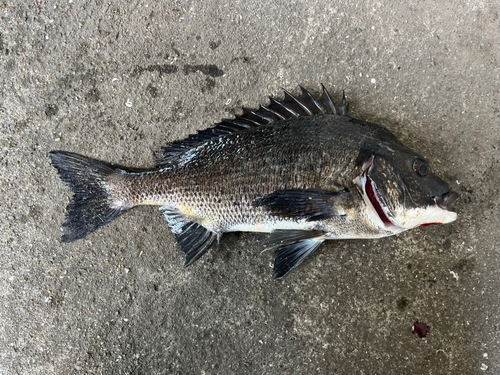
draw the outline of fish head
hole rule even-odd
[[[420,226],[449,223],[455,221],[457,217],[456,213],[448,210],[448,206],[459,198],[459,194],[451,190],[450,186],[435,174],[433,167],[427,160],[401,144],[391,145],[384,143],[380,143],[372,147],[365,148],[359,155],[360,174],[356,180],[359,189],[371,213],[371,218],[379,219],[387,230],[396,233]]]

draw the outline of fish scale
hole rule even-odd
[[[262,106],[257,110],[243,108],[243,115],[222,122],[179,141],[170,142],[160,150],[155,168],[139,171],[131,171],[66,151],[52,151],[50,156],[61,177],[75,194],[68,208],[62,231],[64,242],[71,242],[84,237],[131,208],[143,205],[158,205],[186,257],[186,266],[199,259],[223,233],[233,231],[270,232],[269,246],[276,248],[275,272],[277,278],[281,278],[301,263],[327,239],[379,238],[392,235],[418,226],[453,222],[457,216],[446,207],[459,197],[447,184],[436,176],[429,162],[400,143],[390,131],[379,125],[349,117],[344,94],[340,105],[335,105],[324,87],[319,99],[301,87],[301,95],[297,97],[285,90],[285,99],[281,101],[271,98],[269,106]]]
[[[221,142],[210,141],[199,147],[194,158],[189,155],[189,161],[181,160],[176,164],[157,172],[147,174],[153,181],[145,178],[144,174],[137,174],[133,180],[133,184],[128,186],[126,199],[131,205],[152,204],[172,206],[181,211],[186,210],[185,206],[192,207],[197,212],[195,216],[200,222],[209,217],[218,217],[220,229],[217,225],[211,226],[212,230],[217,231],[243,224],[265,224],[266,220],[273,220],[273,216],[264,218],[262,208],[253,207],[252,203],[257,197],[269,194],[276,190],[321,188],[332,188],[326,183],[332,180],[332,165],[328,165],[329,157],[323,157],[329,146],[321,143],[314,150],[314,144],[318,145],[317,137],[322,135],[312,128],[308,138],[304,141],[297,142],[295,133],[300,132],[305,124],[292,120],[288,125],[278,129],[273,126],[258,128],[244,134],[229,135],[222,140],[222,151],[217,147]],[[259,146],[245,147],[259,140],[266,139]],[[254,171],[268,171],[264,179]],[[333,156],[338,160],[346,156],[337,154]],[[318,165],[317,161],[321,156],[325,163]],[[125,187],[116,190],[125,191]],[[144,191],[151,191],[144,196]]]

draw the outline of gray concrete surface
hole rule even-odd
[[[496,1],[275,1],[82,2],[78,1],[1,1],[0,5],[0,120],[0,208],[0,374],[500,374],[499,224],[500,70],[500,4]],[[354,117],[381,123],[393,131],[404,143],[434,161],[435,168],[462,196],[454,205],[460,219],[451,225],[422,228],[383,240],[330,242],[281,282],[272,281],[272,252],[262,252],[264,234],[227,234],[220,245],[189,269],[182,269],[183,257],[159,212],[153,208],[136,209],[78,243],[61,244],[59,230],[70,193],[49,163],[46,152],[58,148],[133,167],[151,167],[156,152],[166,140],[177,140],[233,114],[241,106],[256,107],[270,95],[280,96],[281,86],[296,92],[298,83],[317,93],[322,82],[337,98],[345,88]],[[422,340],[410,331],[415,320],[426,322],[432,331]]]

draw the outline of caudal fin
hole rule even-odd
[[[57,170],[61,178],[74,193],[72,201],[67,207],[67,211],[62,230],[62,242],[71,242],[82,238],[96,230],[115,218],[131,207],[116,207],[112,202],[108,180],[111,175],[124,173],[123,170],[106,163],[73,153],[61,151],[51,151],[49,155],[53,165]]]

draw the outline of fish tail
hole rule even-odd
[[[123,170],[106,163],[73,153],[61,151],[51,151],[49,154],[52,164],[57,170],[61,178],[74,193],[73,199],[68,206],[62,230],[62,242],[71,242],[83,238],[117,217],[124,211],[133,207],[123,203],[111,197],[112,190],[108,182],[111,177],[126,173]]]

